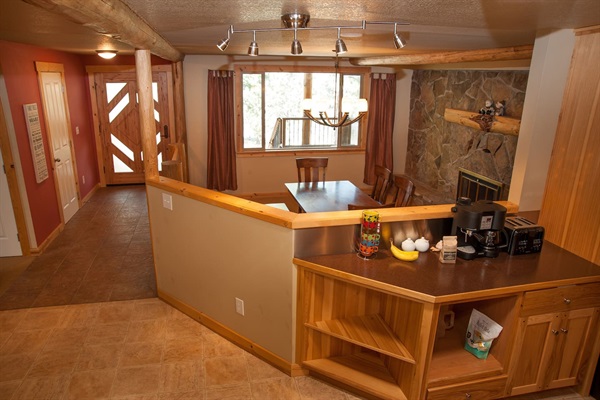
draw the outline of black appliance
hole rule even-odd
[[[507,239],[507,245],[506,250],[509,254],[514,255],[537,253],[541,251],[545,231],[543,227],[532,222],[524,218],[516,216],[518,217],[506,217],[504,228]]]
[[[462,197],[452,209],[455,214],[453,219],[452,234],[457,236],[457,253],[458,257],[468,260],[480,257],[497,257],[499,253],[506,245],[501,239],[503,232],[507,209],[503,206],[490,201],[484,200],[472,202],[471,199]]]

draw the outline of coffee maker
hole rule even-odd
[[[488,257],[492,258],[497,257],[500,251],[507,244],[501,244],[501,237],[504,227],[507,209],[503,206],[487,200],[473,202],[468,198],[463,197],[458,199],[457,204],[451,209],[455,213],[452,228],[452,235],[457,235],[457,256],[465,260],[469,260],[479,257]]]

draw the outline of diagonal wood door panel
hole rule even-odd
[[[106,184],[131,184],[144,182],[144,175],[143,156],[139,122],[136,79],[134,72],[95,73],[96,91],[100,128],[102,139]],[[158,163],[160,169],[162,159],[167,153],[167,148],[170,138],[165,138],[165,133],[170,125],[168,101],[168,80],[165,72],[154,72],[153,77],[153,92],[155,113]]]

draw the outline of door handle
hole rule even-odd
[[[60,162],[61,161],[60,158],[55,158],[54,161],[56,162]]]

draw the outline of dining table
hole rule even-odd
[[[337,181],[301,182],[284,183],[286,187],[298,204],[301,212],[320,212],[348,210],[348,205],[362,206],[366,209],[371,208],[380,208],[381,204],[372,198],[351,182],[347,180],[339,180]]]

